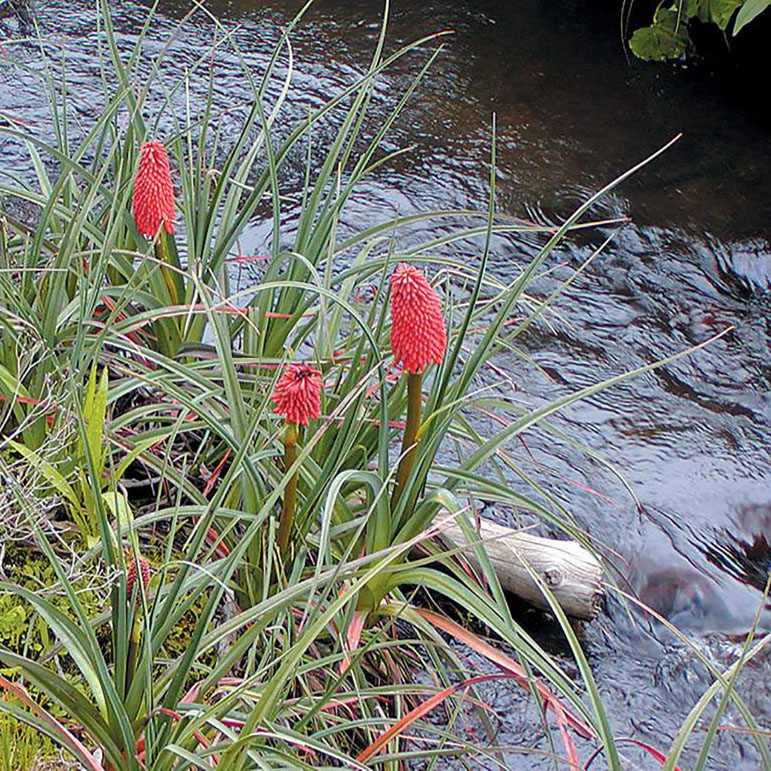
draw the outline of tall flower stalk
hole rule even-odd
[[[392,509],[396,505],[405,488],[415,464],[422,405],[422,379],[426,368],[432,364],[441,364],[448,344],[440,299],[421,271],[410,265],[402,263],[394,272],[391,282],[391,313],[392,317],[391,342],[395,363],[408,373],[408,394],[407,415],[395,485],[392,496]]]
[[[154,248],[172,304],[177,305],[183,303],[185,296],[185,289],[180,270],[180,264],[174,234],[175,202],[169,159],[165,146],[158,140],[150,140],[143,143],[140,149],[139,161],[134,181],[132,212],[138,232],[147,239],[155,239]]]
[[[299,425],[307,426],[310,420],[319,418],[321,413],[321,395],[322,383],[321,372],[315,369],[310,364],[301,363],[288,366],[278,382],[271,397],[276,406],[274,412],[284,416],[285,424],[283,437],[284,451],[284,468],[287,472],[296,462]],[[277,542],[281,556],[286,556],[295,515],[298,472],[295,471],[287,483],[284,493]]]

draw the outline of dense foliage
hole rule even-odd
[[[771,5],[771,0],[675,0],[670,4],[663,2],[656,7],[651,25],[635,29],[629,41],[630,48],[639,57],[646,60],[661,60],[679,59],[685,56],[692,48],[689,30],[692,21],[714,24],[723,32],[736,36],[744,27],[752,22]]]

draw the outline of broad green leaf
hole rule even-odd
[[[115,518],[116,522],[116,526],[115,531],[120,534],[124,528],[133,526],[133,515],[129,504],[125,494],[121,492],[113,491],[102,493],[102,498],[107,507]],[[112,529],[108,529],[108,533],[116,553],[119,551],[119,542]],[[97,536],[94,540],[98,543],[100,539]],[[89,544],[90,549],[93,544]]]
[[[82,410],[86,425],[86,439],[88,447],[84,448],[83,443],[81,438],[78,439],[78,455],[83,458],[87,449],[90,451],[91,443],[91,439],[88,432],[90,426],[89,415],[93,412],[96,395],[96,367],[93,367],[90,373],[86,389]]]
[[[118,530],[120,532],[124,526],[130,525],[133,521],[133,516],[127,500],[125,494],[120,492],[104,492],[102,497],[110,511],[116,519]]]
[[[683,19],[679,17],[676,10],[668,9],[657,13],[654,23],[650,26],[636,30],[629,41],[630,48],[637,57],[648,61],[661,61],[680,58],[687,50],[690,44],[690,39]]]
[[[744,26],[751,22],[771,5],[771,0],[746,0],[738,14],[734,25],[733,32],[734,36],[738,34]]]
[[[706,11],[707,20],[714,22],[721,30],[727,29],[729,23],[736,9],[743,5],[743,0],[706,0],[704,7]]]

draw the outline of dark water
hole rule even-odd
[[[394,3],[388,43],[391,48],[424,34],[452,29],[430,76],[389,137],[387,149],[415,146],[364,185],[344,213],[344,227],[358,228],[401,214],[436,208],[485,208],[492,112],[498,115],[498,212],[543,222],[557,222],[585,197],[681,131],[683,140],[595,209],[595,216],[629,216],[632,220],[558,301],[559,318],[528,336],[528,350],[542,370],[507,361],[519,404],[532,405],[689,347],[732,325],[735,329],[706,350],[568,409],[556,425],[611,461],[632,487],[638,503],[606,469],[568,444],[535,432],[510,451],[525,471],[542,481],[593,537],[613,551],[613,561],[644,598],[684,629],[704,656],[725,669],[738,651],[730,636],[747,629],[759,605],[771,554],[771,492],[769,331],[771,324],[771,187],[769,114],[759,91],[753,99],[742,71],[645,66],[626,60],[619,38],[617,6],[593,2],[407,0]],[[610,600],[608,615],[585,629],[586,648],[618,732],[665,748],[710,680],[682,643],[630,619],[617,601]],[[296,69],[287,115],[296,119],[353,81],[367,64],[377,35],[381,2],[320,0],[293,37]],[[38,19],[45,42],[65,59],[79,104],[78,118],[85,126],[98,112],[101,92],[91,2],[38,1]],[[299,6],[298,2],[209,2],[258,75],[282,26]],[[45,136],[48,110],[35,78],[18,64],[40,70],[41,58],[34,46],[6,43],[19,61],[0,65],[0,107]],[[536,714],[521,695],[498,687],[488,697],[502,718],[502,742],[544,749]],[[212,24],[200,13],[183,23],[161,82],[170,87],[212,40]],[[216,68],[216,102],[224,108],[249,102],[233,51],[223,47],[209,63]],[[420,53],[399,63],[380,79],[373,110],[384,116],[427,57]],[[750,739],[727,731],[716,740],[711,769],[761,767]],[[536,287],[541,296],[567,277],[611,231],[573,238],[554,260],[565,265]],[[761,725],[771,722],[769,664],[750,667],[739,686]],[[494,243],[493,270],[505,277],[538,249],[538,239],[498,238]],[[147,46],[148,57],[160,52],[159,40],[179,22],[187,4],[161,2],[165,20]],[[120,2],[115,21],[127,46],[139,29],[140,6]],[[258,253],[270,244],[271,223],[256,219],[240,244],[245,253]],[[0,137],[3,165],[29,172],[23,148]],[[511,768],[536,768],[546,763],[512,755]],[[453,253],[478,260],[479,245],[465,243]],[[192,99],[203,93],[206,70],[191,85]],[[222,116],[223,130],[237,126],[240,112]],[[295,210],[286,205],[284,231],[291,232]],[[631,755],[631,767],[655,767],[654,762]],[[560,642],[544,632],[546,644],[561,652]],[[295,162],[298,185],[304,159]],[[737,718],[729,708],[724,724]]]

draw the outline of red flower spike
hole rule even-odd
[[[126,576],[126,588],[127,598],[130,598],[137,582],[137,560],[134,554],[129,552],[125,557],[128,563],[128,568]],[[151,574],[150,566],[144,558],[139,555],[138,559],[142,585],[146,589],[150,580]],[[139,600],[139,594],[137,599]]]
[[[438,296],[421,271],[410,265],[403,263],[394,271],[391,282],[391,310],[392,318],[391,341],[395,362],[412,375],[423,371],[431,364],[440,364],[446,351],[447,339],[442,312],[441,303]]]
[[[308,425],[309,420],[319,418],[321,413],[321,396],[322,382],[321,373],[307,363],[289,364],[277,383],[271,398],[276,405],[274,413],[284,415],[286,422]]]
[[[136,226],[141,235],[150,239],[154,238],[162,223],[168,234],[173,234],[175,211],[174,194],[168,155],[164,146],[159,140],[151,140],[143,143],[140,149],[140,159],[135,177],[132,210]]]

